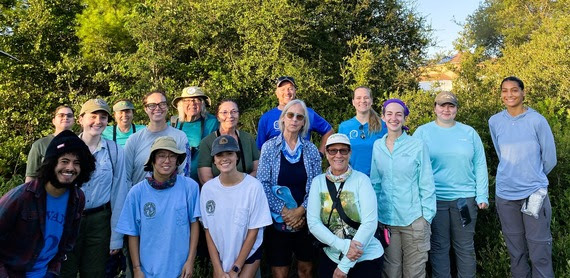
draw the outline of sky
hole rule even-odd
[[[426,16],[426,20],[429,25],[430,23],[433,30],[434,30],[433,35],[437,45],[428,49],[428,57],[432,57],[437,53],[453,51],[453,41],[458,38],[458,34],[463,28],[455,23],[456,22],[464,23],[467,16],[473,13],[479,5],[480,1],[478,0],[417,0],[411,1],[420,15]]]

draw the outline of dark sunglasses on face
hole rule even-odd
[[[286,116],[288,119],[292,119],[294,118],[299,121],[300,121],[304,120],[305,116],[302,114],[300,114],[292,112],[288,112],[287,111]]]
[[[365,139],[366,137],[364,130],[364,126],[362,124],[359,128],[359,129],[361,133],[360,132],[360,137],[361,139]]]
[[[346,148],[337,149],[329,148],[330,149],[326,149],[326,151],[329,155],[333,156],[340,152],[341,155],[347,155],[350,151],[350,149]]]
[[[147,108],[151,110],[155,110],[158,106],[160,109],[164,109],[168,106],[166,102],[164,101],[165,102],[155,103],[148,103],[144,106]]]

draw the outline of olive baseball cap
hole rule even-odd
[[[107,112],[108,115],[111,116],[111,110],[107,103],[102,99],[96,98],[98,99],[91,99],[85,102],[82,106],[80,111],[80,115],[82,115],[86,113],[92,113],[98,111],[102,111]]]
[[[134,110],[134,106],[132,102],[128,100],[120,100],[114,104],[113,107],[113,112],[116,112],[124,110]]]

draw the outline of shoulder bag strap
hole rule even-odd
[[[359,228],[360,224],[360,223],[354,221],[347,216],[343,208],[339,198],[340,198],[340,193],[341,193],[345,182],[342,182],[339,188],[339,190],[337,193],[334,183],[325,177],[327,183],[327,187],[331,196],[331,198],[333,202],[333,206],[336,208],[339,215],[344,222],[353,228],[357,230]]]

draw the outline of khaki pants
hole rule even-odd
[[[385,259],[383,271],[383,277],[390,278],[400,278],[398,277],[413,278],[426,277],[426,273],[425,266],[428,259],[428,252],[430,248],[430,236],[431,232],[430,225],[422,216],[409,225],[404,227],[398,226],[389,226],[392,234],[391,239],[390,246],[385,249]]]

